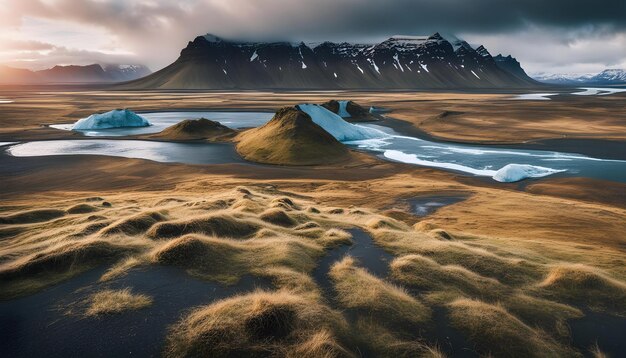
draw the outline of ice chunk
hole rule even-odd
[[[350,114],[347,110],[347,105],[348,101],[346,100],[340,100],[339,102],[338,100],[339,106],[338,115],[343,118],[347,118],[352,116]]]
[[[108,128],[137,127],[144,127],[149,126],[152,124],[142,117],[127,109],[117,109],[105,113],[97,114],[93,114],[86,118],[81,119],[74,124],[71,129],[76,130],[105,129]]]
[[[524,164],[509,164],[496,171],[488,168],[482,169],[473,168],[462,164],[450,162],[442,162],[434,160],[429,160],[418,157],[416,154],[408,153],[396,150],[385,150],[383,154],[384,157],[400,162],[425,166],[453,170],[459,171],[479,176],[484,176],[491,177],[495,180],[501,182],[514,182],[529,178],[544,177],[555,173],[567,171],[543,167]]]
[[[388,137],[387,134],[379,130],[349,123],[345,121],[338,115],[319,105],[313,104],[301,104],[296,106],[302,111],[306,113],[312,118],[313,122],[320,126],[338,140],[344,142],[354,141],[377,138]]]
[[[538,166],[536,166],[525,164],[508,164],[500,169],[493,175],[493,179],[500,182],[514,182],[529,178],[544,177],[555,173],[567,171],[565,170],[560,170]]]

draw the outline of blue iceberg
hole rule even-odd
[[[313,104],[300,104],[295,107],[308,114],[314,122],[340,141],[343,142],[357,141],[377,138],[388,137],[387,134],[379,130],[349,123],[344,120],[338,115],[319,105]]]
[[[86,118],[81,119],[74,124],[71,129],[74,130],[87,130],[112,128],[135,127],[146,127],[152,125],[149,121],[128,109],[117,109],[105,113],[97,114],[93,114]]]

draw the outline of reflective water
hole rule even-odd
[[[148,120],[152,125],[148,127],[133,127],[85,130],[79,131],[88,136],[126,136],[156,133],[160,132],[166,128],[187,119],[192,119],[205,118],[219,122],[228,127],[236,129],[241,128],[256,127],[264,124],[272,118],[273,113],[269,112],[223,112],[201,111],[179,111],[177,112],[161,112],[139,113],[138,114]],[[73,123],[67,124],[50,125],[50,127],[63,130],[71,130]]]
[[[399,135],[389,128],[371,124],[362,124],[366,126],[376,128],[389,134],[389,137],[377,139],[349,142],[351,146],[376,153],[383,158],[395,161],[462,172],[474,175],[491,177],[500,169],[509,164],[526,164],[546,169],[546,174],[558,171],[563,171],[552,175],[585,177],[626,182],[626,161],[618,160],[592,158],[584,155],[549,151],[497,148],[486,146],[439,143],[406,136]]]
[[[175,162],[193,164],[217,164],[243,162],[234,149],[232,145],[224,143],[182,143],[130,140],[85,139],[86,140],[59,140],[28,142],[12,146],[7,149],[8,154],[18,157],[42,156],[55,155],[101,155],[145,159],[161,162]]]

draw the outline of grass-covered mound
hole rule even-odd
[[[5,216],[0,217],[0,224],[21,224],[41,222],[47,221],[61,217],[67,214],[64,210],[54,209],[36,209],[34,210],[29,210]]]
[[[375,277],[364,269],[357,266],[355,260],[349,256],[331,266],[329,274],[334,283],[339,302],[346,308],[352,308],[372,314],[377,317],[391,317],[395,320],[402,322],[423,322],[429,319],[430,315],[429,308],[400,288]]]
[[[232,138],[236,132],[232,129],[223,125],[218,122],[203,118],[198,119],[188,119],[171,126],[156,134],[150,136],[151,138],[155,138],[175,141],[190,140],[226,141]]]
[[[19,259],[0,268],[0,280],[2,288],[0,292],[0,298],[6,298],[31,292],[46,286],[68,278],[105,262],[111,262],[116,259],[139,251],[139,246],[130,244],[124,245],[102,240],[88,240],[60,245]]]
[[[206,235],[233,238],[245,238],[250,236],[256,232],[259,227],[254,223],[248,221],[237,219],[229,215],[209,215],[175,221],[160,222],[152,226],[147,232],[147,236],[154,239],[168,239],[192,233],[198,233]]]
[[[308,272],[314,268],[316,258],[322,255],[322,247],[308,240],[283,235],[243,241],[230,239],[208,237],[197,235],[188,235],[170,241],[151,254],[152,261],[160,264],[177,266],[186,269],[190,274],[226,283],[235,283],[242,276],[249,273],[257,273],[270,266],[285,266],[301,272]]]
[[[575,352],[557,342],[547,333],[529,326],[508,312],[502,306],[489,304],[480,301],[467,299],[460,299],[452,302],[448,305],[449,315],[452,325],[467,334],[479,352],[487,356],[528,357],[558,357],[575,356]]]
[[[193,311],[172,328],[165,356],[171,357],[235,357],[239,356],[252,357],[347,357],[354,356],[342,346],[341,341],[347,329],[347,323],[340,314],[310,298],[287,291],[273,292],[258,291],[249,294],[226,299]]]
[[[341,162],[347,160],[350,155],[349,150],[326,131],[316,124],[312,120],[307,114],[293,107],[285,107],[280,109],[268,123],[261,127],[246,131],[237,136],[238,143],[236,147],[239,154],[246,160],[263,163],[287,165],[317,165]]]

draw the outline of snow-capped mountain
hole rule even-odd
[[[22,69],[17,69],[0,65],[0,83],[8,83],[15,84],[24,83],[33,84],[56,83],[103,83],[124,82],[140,78],[150,74],[151,72],[148,68],[142,65],[107,65],[94,64],[83,66],[74,65],[62,66],[55,66],[49,69],[37,71],[33,71]]]
[[[558,74],[542,73],[531,76],[538,81],[551,84],[574,85],[615,85],[626,84],[626,70],[620,69],[607,69],[597,74]]]
[[[382,89],[528,87],[540,85],[522,72],[510,72],[508,67],[495,60],[483,46],[475,49],[464,41],[455,38],[452,43],[438,33],[428,36],[416,36],[396,35],[376,44],[361,44],[324,42],[315,44],[280,42],[265,43],[229,41],[212,35],[199,36],[189,43],[174,63],[144,78],[124,84],[123,88],[164,88],[173,89],[196,88],[215,89],[230,88],[253,89],[261,88],[276,89]]]

